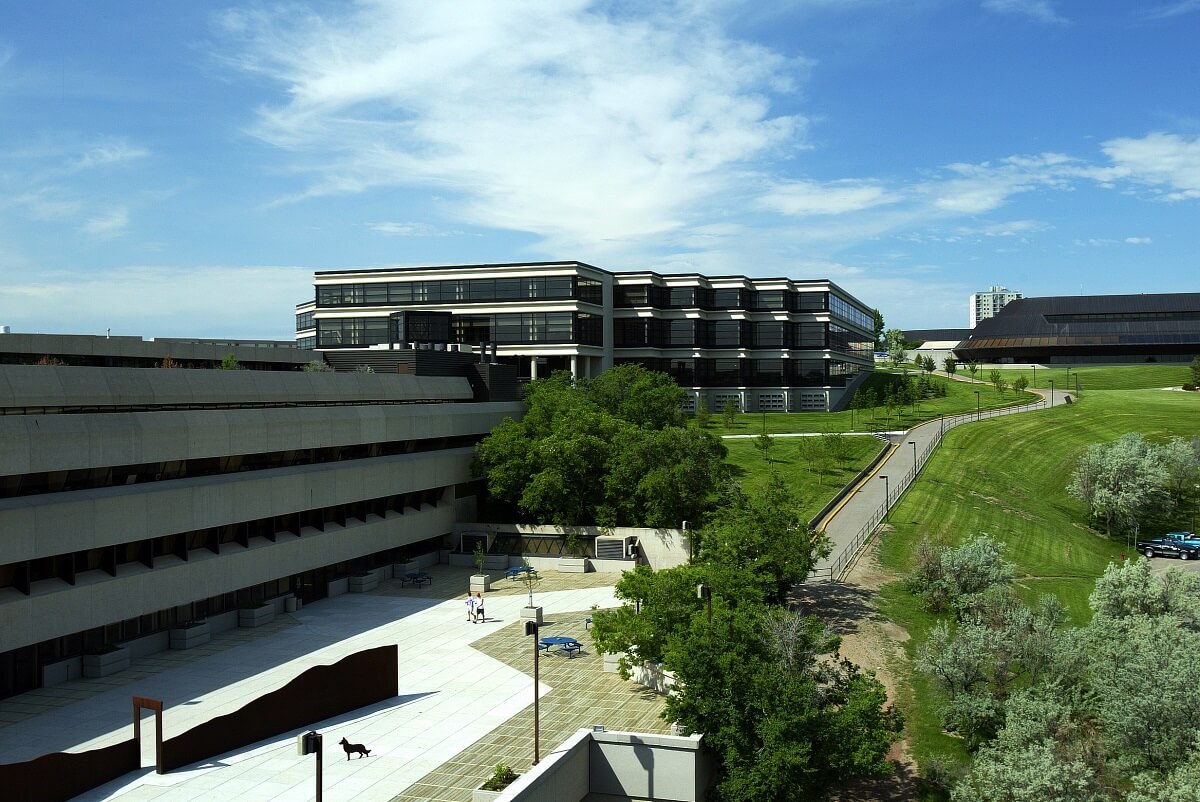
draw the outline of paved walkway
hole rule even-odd
[[[1045,409],[1066,402],[1074,394],[1055,389],[1052,400],[1049,390],[1030,389],[1043,397],[1039,401],[1025,405],[952,416],[919,425],[905,432],[887,434],[892,446],[885,459],[850,491],[843,501],[825,520],[822,526],[833,547],[830,556],[818,562],[810,576],[810,581],[840,577],[885,515],[885,497],[889,510],[919,472],[944,432],[954,427],[1000,416]]]
[[[168,738],[283,685],[309,666],[332,663],[346,654],[384,644],[399,644],[399,698],[311,726],[325,735],[324,799],[387,802],[482,740],[532,705],[532,677],[519,658],[497,659],[495,648],[476,648],[492,635],[515,638],[526,591],[516,583],[501,581],[502,592],[488,594],[488,622],[476,625],[466,622],[465,591],[468,569],[434,568],[435,589],[405,590],[392,580],[379,593],[346,595],[312,604],[282,617],[269,631],[253,637],[238,629],[224,646],[222,632],[208,651],[167,652],[157,671],[152,657],[136,661],[134,670],[102,680],[79,681],[6,700],[0,706],[8,725],[0,725],[0,753],[11,763],[53,751],[78,751],[127,739],[131,731],[130,696],[143,695],[164,700],[164,736]],[[295,737],[299,730],[160,776],[147,769],[80,796],[80,800],[188,802],[192,800],[310,800],[314,790],[314,759],[296,755]],[[546,581],[542,587],[565,586],[578,576],[579,584],[600,586],[534,591],[549,621],[568,612],[615,605],[610,577],[567,575],[562,583]],[[571,729],[600,722],[619,729],[610,706],[585,709],[581,721],[568,721]],[[346,761],[337,743],[341,738],[370,747],[370,759]],[[583,671],[601,661],[597,654],[560,662]],[[143,741],[143,766],[152,765],[153,726]],[[463,587],[463,594],[450,599],[436,597],[439,582],[444,595]],[[637,711],[640,720],[652,720],[658,708]],[[441,798],[470,799],[468,788]],[[543,695],[551,692],[548,672],[539,689]],[[546,752],[559,741],[544,742]],[[581,626],[582,612],[571,620]]]

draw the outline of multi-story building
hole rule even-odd
[[[315,355],[282,343],[258,343],[236,353],[274,370],[155,369],[167,357],[203,364],[230,353],[230,343],[192,342],[187,348],[134,338],[78,338],[0,333],[0,697],[79,675],[87,655],[122,644],[146,652],[166,648],[171,630],[202,619],[206,626],[236,625],[238,609],[291,598],[301,604],[337,591],[356,576],[441,547],[459,515],[472,518],[474,486],[470,467],[475,443],[505,417],[520,415],[519,401],[480,401],[479,376],[304,372],[299,368]],[[63,365],[67,358],[90,364]]]
[[[1002,286],[991,286],[989,291],[971,294],[969,305],[970,328],[974,329],[979,322],[994,317],[1007,303],[1024,297],[1021,293],[1011,291]]]
[[[668,373],[690,391],[691,405],[702,399],[715,411],[732,399],[744,411],[833,410],[859,375],[873,369],[873,311],[831,281],[643,272],[614,273],[579,262],[545,262],[316,272],[314,299],[296,306],[297,345],[331,353],[343,349],[386,349],[418,339],[406,337],[405,316],[418,309],[449,312],[451,347],[490,344],[500,362],[516,364],[523,379],[535,378],[563,369],[588,378],[615,364],[634,362]]]

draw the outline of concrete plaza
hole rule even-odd
[[[279,687],[310,666],[330,663],[359,650],[392,643],[399,645],[399,697],[309,726],[324,734],[324,799],[329,800],[466,800],[498,761],[522,771],[532,762],[532,640],[524,636],[519,614],[527,599],[523,584],[501,579],[487,598],[487,623],[466,622],[465,591],[470,570],[440,566],[432,569],[434,584],[417,590],[389,580],[374,593],[342,595],[281,616],[264,630],[233,630],[196,649],[161,653],[135,660],[133,668],[108,678],[71,682],[0,701],[0,749],[10,763],[57,751],[78,751],[127,739],[131,731],[131,695],[149,696],[164,701],[164,737],[169,738]],[[541,752],[546,755],[573,730],[599,723],[615,729],[667,732],[667,725],[658,717],[663,700],[601,671],[601,659],[586,636],[584,619],[593,605],[614,606],[613,575],[544,573],[534,600],[546,610],[543,634],[570,634],[585,644],[585,652],[574,659],[541,654]],[[143,720],[143,769],[79,797],[83,800],[184,802],[188,800],[306,800],[314,798],[314,758],[296,755],[294,731],[160,776],[153,772],[153,719]],[[347,760],[337,742],[343,738],[370,748],[370,758]]]

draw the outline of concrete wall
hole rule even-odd
[[[701,735],[674,736],[585,730],[577,731],[530,771],[523,775],[498,797],[497,802],[579,802],[589,793],[667,802],[704,802],[714,774],[713,758],[704,748]]]
[[[169,481],[0,500],[0,556],[0,564],[112,545],[366,499],[451,485],[468,480],[473,448],[455,449]],[[452,504],[451,513],[445,532],[454,524]]]
[[[597,536],[618,538],[637,537],[642,559],[655,569],[667,568],[687,563],[689,558],[689,543],[686,533],[679,529],[665,529],[622,527],[604,528],[596,526],[572,527],[582,536],[590,538]],[[455,525],[455,534],[487,533],[493,535],[500,533],[513,533],[564,536],[567,527],[547,525],[474,523],[461,522]],[[536,564],[547,559],[556,562],[555,558],[530,558],[530,562],[536,567],[554,567],[547,563],[543,566]],[[628,563],[620,563],[611,570],[627,570],[632,566]],[[593,567],[599,570],[599,563],[610,562],[592,560]]]
[[[34,583],[32,595],[26,596],[11,588],[0,590],[0,652],[141,615],[148,612],[183,604],[360,556],[420,541],[449,531],[453,525],[453,505],[445,504],[399,515],[391,512],[385,520],[372,515],[367,523],[348,521],[345,528],[330,523],[324,532],[306,528],[300,537],[283,535],[275,542],[252,538],[249,548],[233,545],[225,546],[219,556],[203,550],[191,552],[186,562],[172,556],[156,558],[154,570],[137,563],[120,565],[117,578],[98,570],[80,574],[74,587],[54,578]]]

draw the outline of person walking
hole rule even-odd
[[[476,612],[476,598],[469,592],[466,600],[467,610],[467,621],[470,622],[475,623],[476,619],[475,610]]]
[[[486,622],[486,617],[484,609],[484,601],[480,592],[476,592],[475,606],[474,610],[477,622]]]

